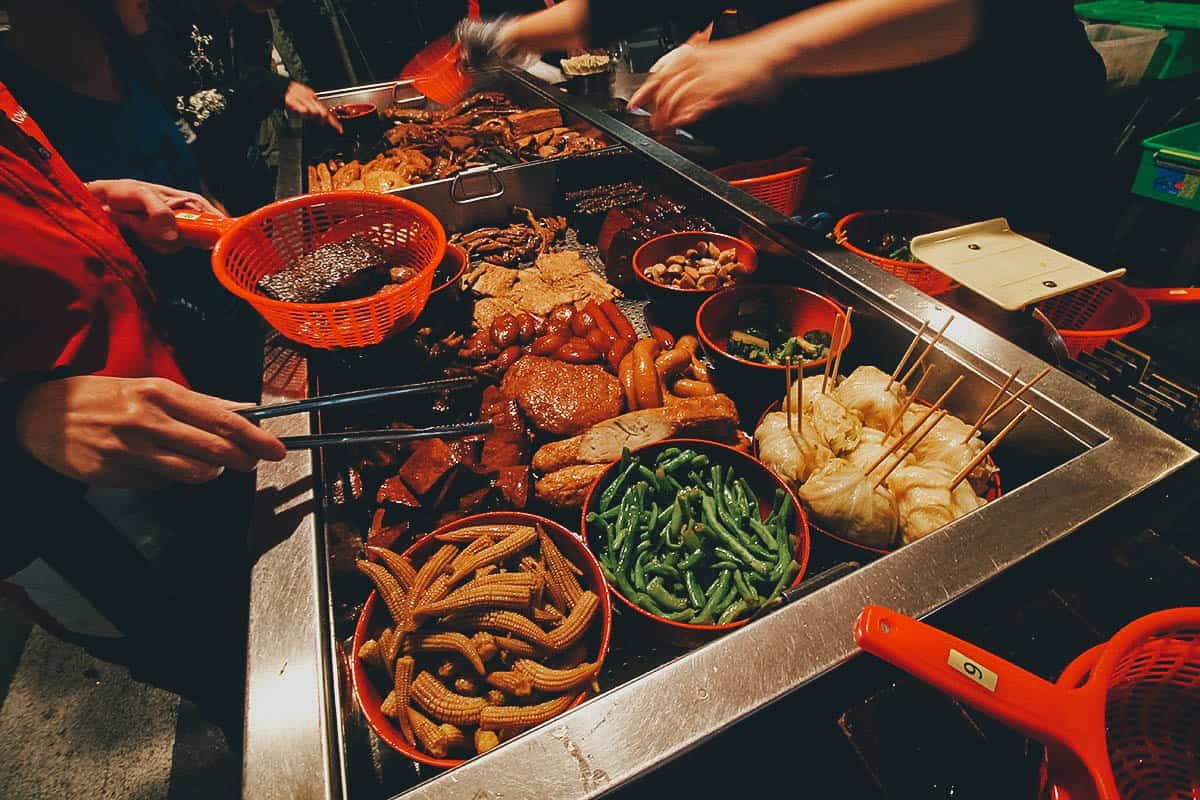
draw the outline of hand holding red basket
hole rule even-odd
[[[414,202],[391,195],[351,191],[341,191],[293,198],[271,204],[239,219],[180,210],[175,213],[183,239],[194,246],[213,246],[213,270],[224,287],[253,306],[279,333],[302,344],[325,349],[373,345],[414,323],[429,299],[434,274],[446,251],[445,229],[432,213]],[[418,272],[411,280],[356,300],[322,303],[289,303],[270,298],[257,291],[258,280],[292,265],[297,258],[321,246],[362,235],[386,253],[393,266],[406,266]]]

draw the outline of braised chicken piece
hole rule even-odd
[[[608,464],[587,464],[566,467],[551,473],[540,479],[535,486],[535,496],[540,500],[560,508],[582,507],[589,489],[599,475],[607,469]]]
[[[624,394],[618,379],[598,365],[579,365],[537,356],[524,356],[509,368],[501,384],[504,394],[517,400],[523,414],[535,428],[549,434],[572,435],[583,432],[595,424],[620,414],[624,406]]]

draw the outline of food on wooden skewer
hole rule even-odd
[[[898,362],[890,376],[889,381],[884,389],[890,389],[892,385],[896,380],[905,363],[912,353],[926,331],[929,325],[929,321],[925,320],[907,349]]]
[[[951,316],[946,321],[918,357],[912,363],[904,374],[898,381],[902,384],[906,384],[915,372],[917,368],[921,365],[941,340],[949,326],[953,321],[955,317]]]
[[[759,459],[793,486],[801,484],[834,455],[823,445],[813,443],[795,429],[795,420],[790,427],[785,412],[773,412],[766,415],[754,433]]]
[[[840,383],[832,396],[847,409],[858,412],[864,424],[870,427],[886,430],[901,416],[908,392],[902,383],[892,381],[889,375],[873,365],[864,365],[856,368]]]
[[[886,486],[876,486],[866,478],[861,469],[845,459],[833,458],[817,470],[798,490],[798,495],[813,518],[828,530],[867,546],[885,548],[894,545],[899,527],[899,513],[895,497]]]
[[[863,423],[856,413],[847,409],[830,396],[822,394],[814,398],[810,413],[804,417],[804,434],[814,445],[827,447],[836,457],[852,452],[860,443]]]
[[[896,468],[889,477],[887,483],[896,499],[899,513],[901,542],[907,544],[940,528],[957,518],[949,485],[950,475],[940,469],[926,466],[910,465]]]

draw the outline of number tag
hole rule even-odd
[[[193,212],[185,212],[182,211],[176,212],[175,216],[179,219],[187,221],[192,221],[199,220],[203,216],[199,213]]]
[[[960,652],[954,649],[950,649],[947,663],[954,669],[971,679],[989,691],[995,692],[998,680],[997,674],[970,659]]]

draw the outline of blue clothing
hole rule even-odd
[[[126,71],[120,73],[125,97],[115,102],[99,100],[78,93],[41,74],[0,49],[0,76],[18,100],[43,129],[52,143],[82,180],[130,178],[161,184],[193,192],[201,192],[201,174],[197,163],[174,120],[147,85]]]

